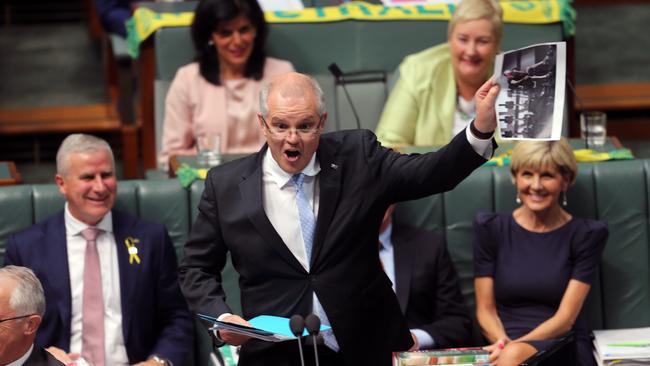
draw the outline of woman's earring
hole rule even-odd
[[[210,47],[214,46],[214,42],[212,39],[208,41],[208,46]]]
[[[519,196],[519,194],[517,194],[516,197],[516,202],[517,204],[521,204],[522,202]]]
[[[562,194],[562,205],[566,207],[568,203],[567,198],[566,191],[563,191]]]

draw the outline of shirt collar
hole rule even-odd
[[[293,175],[284,171],[273,157],[269,147],[267,149],[263,159],[263,172],[269,176],[270,178],[278,187],[283,188],[290,182]],[[302,173],[309,177],[315,177],[320,171],[320,165],[316,157],[315,152],[306,166],[301,172]]]
[[[27,360],[30,356],[33,351],[34,345],[32,344],[26,353],[18,359],[6,365],[7,366],[20,366],[24,365]]]
[[[380,250],[385,250],[392,249],[392,242],[390,239],[392,235],[392,230],[393,226],[391,221],[387,226],[384,231],[379,234],[379,242],[381,243],[381,247]]]
[[[80,235],[80,232],[91,226],[74,217],[70,212],[67,201],[65,204],[65,212],[64,216],[65,218],[66,232],[70,235]],[[112,211],[109,211],[98,223],[95,227],[101,230],[106,233],[113,233],[112,216]]]

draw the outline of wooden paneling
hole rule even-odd
[[[59,133],[94,133],[103,132],[119,134],[122,146],[124,177],[130,179],[141,177],[140,161],[140,149],[139,138],[140,124],[126,125],[120,122],[114,107],[109,104],[96,104],[83,106],[27,109],[0,109],[0,135],[21,135]]]
[[[620,83],[616,84],[577,85],[577,98],[575,106],[578,111],[583,110],[618,110],[641,109],[650,109],[650,83]]]

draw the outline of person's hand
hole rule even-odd
[[[510,339],[506,338],[500,338],[494,343],[490,345],[483,347],[484,350],[488,351],[489,355],[489,360],[491,365],[495,365],[497,360],[500,353],[508,342],[510,342]]]
[[[225,330],[218,330],[218,337],[223,341],[228,344],[235,346],[239,346],[245,343],[250,340],[250,337]],[[251,327],[252,325],[248,322],[239,316],[235,315],[230,315],[221,320],[224,322],[227,322]]]
[[[495,131],[497,126],[495,106],[496,99],[499,91],[499,85],[496,81],[496,77],[492,77],[481,86],[476,93],[475,98],[477,114],[474,123],[474,127],[483,133],[489,133]]]
[[[154,359],[148,359],[148,360],[132,365],[135,366],[161,366],[161,363],[158,362],[153,360]]]
[[[58,360],[67,366],[80,366],[76,361],[82,356],[78,353],[68,353],[61,349],[53,346],[51,346],[45,349]]]
[[[411,332],[411,334],[413,341],[414,344],[413,345],[408,351],[415,351],[419,350],[419,343],[417,338],[415,334]]]

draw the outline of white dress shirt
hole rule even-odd
[[[452,132],[454,136],[467,127],[470,122],[475,118],[476,112],[476,107],[475,103],[473,99],[468,101],[459,95],[457,99],[456,109],[454,115],[454,124]]]
[[[96,243],[99,256],[104,306],[105,364],[113,366],[129,365],[122,330],[122,320],[120,282],[116,243],[112,226],[112,213],[108,212],[104,217],[95,227],[102,230],[96,239]],[[67,249],[71,294],[71,329],[70,352],[81,353],[82,349],[83,277],[85,262],[86,240],[81,236],[81,232],[90,226],[73,217],[66,202],[65,209],[65,218]]]
[[[284,171],[271,155],[270,149],[267,149],[262,165],[263,180],[263,206],[267,217],[285,244],[307,272],[309,272],[310,263],[307,257],[301,228],[299,216],[296,197],[296,188],[291,180],[293,175]],[[318,219],[319,197],[319,186],[317,175],[320,171],[320,166],[315,153],[305,168],[301,171],[305,176],[303,184],[303,189],[312,209],[316,222]],[[314,313],[318,313],[316,305],[319,301],[314,291],[313,297]]]
[[[291,180],[293,175],[285,172],[273,158],[269,149],[267,149],[262,165],[263,179],[263,206],[267,217],[285,244],[307,272],[309,272],[309,261],[306,256],[305,248],[300,223],[296,197],[296,188]],[[309,162],[302,172],[305,176],[303,189],[313,211],[315,220],[318,221],[319,189],[317,175],[320,171],[320,166],[314,154]]]
[[[6,365],[7,366],[22,366],[27,360],[30,356],[33,351],[34,345],[32,344],[26,353],[22,356],[16,360]]]

